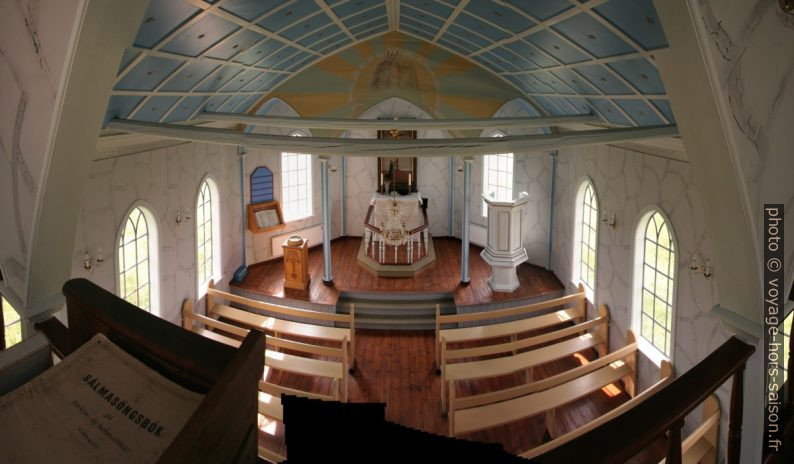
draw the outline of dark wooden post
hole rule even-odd
[[[682,454],[681,431],[684,424],[683,420],[673,424],[669,432],[666,454],[666,464],[682,464]]]
[[[741,440],[743,413],[743,376],[746,364],[742,363],[734,373],[730,404],[729,426],[727,460],[727,464],[739,464],[741,449]]]
[[[788,376],[787,381],[787,409],[790,409],[794,403],[794,376],[794,356],[791,355],[794,353],[794,321],[788,335],[789,339],[789,357],[787,363],[787,372]],[[792,286],[792,294],[794,294],[794,286]],[[784,321],[783,328],[785,324],[785,319]]]

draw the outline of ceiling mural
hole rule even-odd
[[[123,56],[105,120],[117,118],[174,123],[191,120],[202,110],[251,114],[268,96],[324,93],[330,97],[312,110],[315,114],[354,113],[368,102],[395,91],[409,94],[432,114],[485,113],[489,106],[477,107],[477,99],[508,100],[519,93],[545,115],[593,113],[611,125],[640,126],[675,123],[653,55],[668,44],[651,0],[152,0],[135,39]]]

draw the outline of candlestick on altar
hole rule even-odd
[[[412,175],[410,172],[408,175],[408,187],[409,193],[411,190],[412,179]]]
[[[383,191],[384,183],[384,179],[383,172],[381,172],[380,175],[380,190]]]

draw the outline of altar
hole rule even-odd
[[[364,236],[359,254],[359,261],[366,265],[380,276],[393,277],[412,276],[416,272],[434,261],[435,256],[430,235],[426,204],[423,200],[420,191],[401,195],[393,192],[389,194],[375,193],[371,199],[365,221]]]

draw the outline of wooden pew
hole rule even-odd
[[[577,293],[559,298],[524,306],[499,310],[460,314],[446,315],[440,315],[440,305],[436,305],[435,332],[436,362],[436,370],[440,370],[441,363],[442,337],[446,339],[446,343],[452,343],[476,341],[516,334],[515,327],[522,327],[521,332],[525,332],[556,325],[572,319],[584,319],[586,303],[584,288],[580,283]],[[544,319],[533,320],[521,320],[503,323],[451,329],[441,329],[442,325],[519,316],[530,316],[538,312],[561,306],[566,308],[556,312],[557,317],[550,315],[539,316]]]
[[[653,385],[626,402],[593,420],[575,429],[553,439],[541,445],[519,454],[522,458],[531,459],[542,454],[552,449],[556,448],[593,429],[602,425],[617,416],[634,407],[658,391],[665,385],[671,381],[673,377],[672,365],[667,361],[662,361],[660,372],[660,380]]]
[[[351,372],[355,367],[355,306],[351,302],[350,309],[350,314],[329,313],[293,308],[266,303],[221,291],[214,288],[214,281],[210,280],[206,297],[206,315],[235,321],[235,322],[267,332],[276,334],[277,338],[281,334],[312,338],[344,344],[346,339],[348,343],[348,367]],[[223,300],[266,311],[274,316],[266,316],[218,303],[217,299]],[[315,321],[319,323],[296,322],[278,317],[285,316],[298,317]],[[318,324],[323,322],[339,323],[346,324],[348,328],[334,327]]]
[[[626,346],[593,361],[573,369],[532,383],[490,393],[469,396],[456,399],[454,389],[450,390],[450,404],[448,418],[450,436],[473,432],[512,422],[535,415],[544,414],[547,429],[552,438],[555,434],[555,412],[558,408],[568,404],[619,380],[623,381],[627,392],[631,397],[635,397],[637,345],[634,333],[630,329],[627,334],[627,342]]]
[[[599,316],[595,319],[551,332],[523,339],[513,339],[509,342],[470,348],[464,348],[451,350],[447,348],[442,330],[441,377],[441,394],[442,412],[446,412],[446,392],[455,388],[455,381],[469,380],[490,377],[496,377],[520,371],[525,371],[525,383],[532,382],[532,372],[534,368],[572,355],[588,349],[596,349],[601,357],[608,353],[608,333],[609,315],[607,305],[599,305]],[[486,360],[471,360],[451,364],[449,361],[506,353],[510,355]],[[553,342],[549,345],[518,353],[518,350],[532,347]],[[523,327],[519,327],[514,330],[523,331]]]
[[[326,395],[325,399],[330,399],[346,401],[348,392],[346,371],[347,367],[347,339],[343,340],[342,347],[338,348],[309,344],[281,338],[275,335],[266,337],[266,345],[272,348],[289,350],[307,354],[337,358],[341,361],[332,361],[315,359],[302,356],[283,353],[266,347],[265,354],[265,366],[278,370],[310,376],[326,377],[332,379],[332,395]],[[218,330],[224,333],[240,337],[247,335],[248,329],[194,313],[191,299],[186,299],[183,303],[182,311],[184,328],[200,334],[208,338],[235,347],[239,346],[239,340],[207,328]],[[205,327],[193,325],[197,322]]]
[[[718,432],[721,413],[718,399],[712,394],[702,403],[702,411],[703,421],[700,426],[689,435],[682,443],[682,464],[716,464],[718,456]],[[665,464],[666,460],[662,459],[659,464]]]

